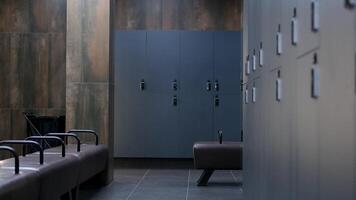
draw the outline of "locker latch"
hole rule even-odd
[[[248,75],[250,74],[250,65],[249,54],[246,58],[245,69],[245,74]]]
[[[211,84],[210,80],[207,80],[206,83],[206,91],[211,91]]]
[[[256,89],[255,85],[252,89],[252,102],[255,103],[256,103]]]
[[[292,37],[291,35],[292,43],[293,45],[297,45],[299,37],[298,39],[298,27],[297,12],[296,8],[294,8],[293,13],[293,17],[291,23],[292,32],[291,30]]]
[[[173,80],[172,85],[172,87],[173,91],[177,91],[178,89],[178,85],[177,80]]]
[[[316,32],[319,31],[320,25],[319,7],[319,2],[317,0],[313,0],[311,3],[311,14],[312,20],[311,18],[312,31]]]
[[[263,49],[262,42],[260,43],[259,56],[259,66],[262,67],[263,67],[264,60],[263,59]]]
[[[216,80],[214,86],[215,91],[219,91],[220,87],[218,80]]]
[[[224,131],[220,130],[218,131],[219,143],[220,144],[222,144],[223,140],[223,132]]]
[[[320,70],[318,66],[317,55],[316,53],[314,56],[314,61],[311,72],[311,82],[312,80],[311,87],[311,92],[312,98],[313,98],[317,99],[320,95]]]
[[[256,53],[254,48],[253,52],[252,61],[252,70],[255,71],[256,69]]]
[[[172,99],[172,104],[173,106],[177,106],[178,102],[178,100],[177,95],[174,95]]]
[[[281,29],[281,25],[278,25],[278,31],[276,37],[276,44],[277,42],[276,47],[276,51],[277,55],[281,55],[283,50],[282,47],[282,36]]]
[[[279,103],[282,99],[282,81],[280,77],[280,75],[279,75],[276,81],[276,99]]]
[[[248,104],[249,103],[249,99],[248,88],[246,88],[245,93],[245,104]]]
[[[216,107],[219,106],[220,102],[219,97],[217,94],[215,97],[215,105]]]
[[[206,85],[206,89],[207,91],[211,91],[211,84],[210,80],[207,80]]]
[[[140,87],[141,91],[144,91],[145,89],[145,81],[143,78],[140,82]]]

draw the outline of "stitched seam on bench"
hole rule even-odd
[[[127,200],[131,199],[130,198],[137,189],[141,183],[148,173],[149,173],[150,169],[149,168],[141,178],[139,181],[130,193],[126,199]]]

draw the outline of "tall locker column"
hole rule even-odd
[[[180,79],[180,88],[179,121],[179,127],[181,127],[182,134],[182,138],[179,142],[181,149],[184,149],[183,156],[188,157],[192,155],[191,149],[195,141],[208,141],[215,140],[217,135],[213,134],[213,109],[214,103],[212,94],[214,81],[213,76],[213,60],[214,56],[213,51],[214,32],[193,31],[184,31],[180,33],[180,65],[179,69]]]
[[[115,100],[117,104],[115,112],[117,121],[116,120],[117,131],[115,134],[115,148],[114,157],[145,157],[146,142],[147,135],[145,133],[145,124],[141,124],[146,122],[146,109],[145,105],[147,89],[147,80],[145,80],[144,71],[146,63],[146,32],[142,31],[117,31],[115,34],[115,65],[117,89],[115,92]],[[137,148],[138,145],[141,148]]]
[[[319,124],[320,114],[320,106],[319,99],[312,96],[312,87],[311,87],[313,79],[311,71],[314,65],[317,64],[320,53],[319,51],[314,51],[297,60],[297,66],[298,70],[297,77],[297,135],[296,141],[297,147],[297,167],[296,172],[297,176],[296,183],[296,200],[312,200],[319,199],[319,184],[320,146],[319,139],[321,136],[319,133],[320,122]]]
[[[178,73],[180,56],[179,55],[179,31],[147,31],[147,61],[145,70],[145,74],[147,82],[147,93],[146,102],[147,118],[143,123],[145,127],[146,141],[146,157],[181,157],[179,141],[181,137],[184,137],[179,129],[178,121],[179,103],[179,97],[178,91],[179,80]]]
[[[355,65],[354,42],[355,38],[354,25],[354,16],[355,10],[345,5],[345,1],[325,0],[320,1],[321,17],[321,42],[319,63],[320,75],[320,132],[320,199],[326,200],[337,199],[349,200],[354,199],[354,176],[355,162],[354,158],[355,154],[355,122],[354,113],[351,107],[355,98]]]
[[[296,149],[297,117],[296,118],[297,108],[297,97],[296,93],[297,89],[297,77],[296,75],[298,71],[297,62],[297,55],[299,27],[299,14],[297,8],[297,0],[291,0],[287,1],[282,1],[282,25],[285,38],[284,47],[284,54],[281,60],[281,66],[283,66],[282,72],[283,88],[283,100],[281,104],[281,123],[280,130],[283,137],[283,141],[285,150],[284,157],[285,171],[283,182],[284,191],[280,191],[284,197],[283,199],[287,199],[294,200],[296,191]]]
[[[242,42],[242,37],[241,32],[228,31],[230,32],[222,31],[214,32],[214,80],[213,84],[214,96],[214,133],[218,133],[219,129],[223,131],[224,140],[229,141],[240,141],[241,139],[242,119],[241,100],[242,98],[240,88],[240,81],[239,81],[242,56],[242,50],[241,46]]]

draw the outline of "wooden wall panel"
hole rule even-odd
[[[82,0],[68,3],[68,19],[69,23],[67,33],[68,37],[67,42],[67,86],[66,90],[67,94],[66,102],[67,124],[67,129],[76,128],[87,128],[97,130],[102,139],[102,143],[109,143],[109,136],[108,111],[109,101],[109,83],[110,59],[109,55],[110,41],[110,10],[111,0]]]
[[[13,138],[20,139],[26,136],[26,123],[23,114],[24,111],[39,114],[61,115],[65,114],[65,104],[66,70],[65,66],[66,60],[66,0],[0,0],[0,80],[0,123],[0,139],[9,139]]]
[[[68,1],[67,10],[68,12],[67,17],[68,21],[67,32],[67,44],[66,85],[66,129],[78,128],[93,129],[99,134],[100,142],[108,145],[109,149],[112,149],[112,141],[113,131],[110,127],[109,122],[109,103],[110,73],[111,69],[110,60],[110,51],[111,13],[111,8],[114,4],[112,0],[79,0],[75,1]],[[107,178],[108,181],[112,180],[112,168],[110,167]],[[83,138],[84,142],[90,138]],[[110,154],[113,150],[109,150]]]
[[[131,29],[152,29],[205,30],[241,30],[242,0],[116,0],[116,5],[115,28],[120,30]]]

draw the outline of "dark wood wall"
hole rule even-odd
[[[187,30],[241,30],[242,24],[241,17],[242,19],[242,0],[116,0],[116,7],[115,28],[120,30],[131,29],[164,29]]]
[[[66,72],[65,68],[66,62],[66,0],[0,0],[0,139],[23,139],[26,135],[26,124],[22,112],[25,111],[43,115],[61,115],[65,114],[65,100]]]

